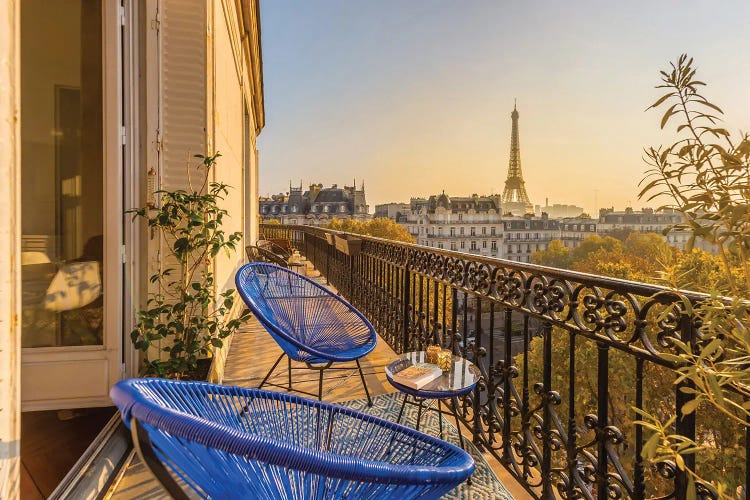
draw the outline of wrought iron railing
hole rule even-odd
[[[647,462],[642,455],[648,437],[634,408],[643,409],[665,420],[675,415],[674,432],[713,446],[717,451],[703,456],[683,455],[684,463],[708,477],[721,477],[736,486],[750,484],[747,470],[749,429],[726,423],[705,407],[684,415],[681,410],[693,397],[688,382],[676,383],[671,364],[659,354],[672,351],[675,338],[689,344],[697,342],[698,326],[685,304],[703,299],[699,294],[676,292],[667,288],[362,236],[347,254],[333,239],[336,232],[304,226],[263,225],[265,237],[290,239],[340,293],[368,317],[379,333],[397,353],[417,349],[437,341],[478,364],[484,376],[473,393],[461,401],[460,417],[472,432],[475,445],[495,456],[532,495],[541,498],[688,498],[688,476],[670,461]],[[698,487],[696,496],[710,498],[712,492]]]

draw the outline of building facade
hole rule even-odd
[[[466,252],[474,254],[501,258],[522,262],[530,262],[531,252],[546,249],[551,240],[560,238],[560,227],[558,221],[551,220],[543,214],[540,218],[530,214],[525,216],[501,215],[500,210],[501,202],[498,196],[451,197],[444,193],[424,198],[413,198],[410,203],[410,210],[405,213],[399,210],[391,218],[405,227],[419,244],[435,248]]]
[[[351,218],[362,221],[372,219],[366,201],[364,183],[357,189],[356,182],[351,186],[339,187],[335,184],[325,189],[322,184],[310,184],[309,189],[304,192],[302,186],[298,188],[290,186],[290,191],[286,194],[275,195],[267,198],[260,198],[259,203],[260,216],[264,222],[276,220],[284,224],[295,224],[317,226],[324,225],[334,218]]]
[[[572,218],[559,219],[558,223],[560,230],[560,239],[565,247],[570,248],[575,248],[579,246],[583,240],[593,235],[597,234],[597,221],[594,219]]]
[[[584,214],[584,208],[571,204],[558,204],[556,203],[551,205],[547,202],[544,206],[535,206],[535,215],[541,215],[541,213],[546,213],[549,217],[554,219],[571,218],[577,218]]]
[[[254,0],[180,0],[96,2],[77,0],[50,3],[39,0],[7,0],[0,8],[0,195],[0,280],[0,380],[0,498],[17,499],[21,488],[20,443],[33,428],[20,429],[21,411],[58,411],[111,405],[109,389],[117,380],[138,375],[142,359],[129,340],[137,309],[144,306],[149,289],[148,276],[162,266],[159,256],[164,243],[124,215],[125,210],[159,200],[154,191],[188,188],[191,155],[222,153],[213,178],[234,187],[222,204],[229,212],[224,229],[243,232],[247,242],[257,239],[258,164],[256,139],[264,124],[263,92],[258,1]],[[213,261],[217,295],[233,284],[233,275],[244,257],[239,253]],[[66,288],[73,276],[87,287]]]
[[[540,216],[516,216],[500,213],[501,201],[495,196],[451,197],[443,193],[427,198],[412,198],[410,205],[395,203],[378,206],[377,216],[387,217],[405,226],[419,244],[437,248],[460,251],[530,263],[530,254],[539,250],[545,250],[552,240],[561,240],[566,248],[576,248],[587,238],[593,235],[613,235],[622,237],[629,231],[660,234],[672,247],[684,250],[690,238],[690,231],[673,230],[664,236],[665,229],[683,221],[678,211],[655,211],[651,209],[615,211],[611,209],[601,209],[599,219],[575,217],[553,218],[543,212]],[[713,253],[717,250],[702,240],[697,240],[694,247]]]
[[[411,210],[410,204],[406,203],[388,203],[384,204],[375,205],[375,209],[374,218],[387,218],[398,222],[405,219]]]
[[[668,210],[656,211],[650,208],[644,208],[638,211],[628,207],[623,211],[616,211],[612,208],[605,208],[600,210],[597,226],[599,233],[604,234],[632,231],[643,233],[655,233],[661,235],[668,244],[681,250],[685,250],[691,237],[692,233],[686,230],[671,230],[668,234],[664,234],[666,229],[684,221],[683,217],[677,210]],[[704,240],[698,238],[695,242],[694,247],[715,254],[718,250]]]

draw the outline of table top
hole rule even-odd
[[[452,356],[452,369],[448,372],[444,372],[441,376],[419,389],[413,389],[394,382],[392,378],[394,374],[416,363],[425,363],[426,353],[422,351],[404,353],[386,366],[385,371],[388,381],[401,392],[423,397],[436,398],[448,398],[467,394],[474,388],[481,375],[480,370],[471,362],[457,355]]]

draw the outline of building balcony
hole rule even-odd
[[[453,235],[449,234],[427,234],[421,236],[431,239],[461,239],[465,240],[478,239],[503,239],[503,236],[500,234],[474,234],[476,235],[456,234]]]
[[[500,472],[505,484],[519,485],[533,498],[687,498],[687,475],[671,461],[647,462],[643,452],[649,433],[638,424],[637,408],[658,415],[664,420],[677,416],[673,431],[685,437],[712,436],[719,456],[725,451],[742,458],[749,429],[700,408],[689,414],[682,413],[693,397],[677,379],[671,365],[661,354],[673,352],[673,338],[688,343],[696,341],[699,324],[683,300],[698,301],[702,296],[685,291],[682,298],[670,290],[657,286],[553,269],[493,258],[359,236],[363,243],[358,255],[346,255],[327,243],[326,230],[301,226],[266,226],[267,237],[289,239],[346,299],[366,315],[394,354],[419,349],[436,337],[479,366],[483,376],[475,391],[460,402],[463,429]],[[717,474],[717,459],[686,454],[682,460],[708,475]],[[732,472],[736,486],[747,483],[746,461],[740,458],[741,470]]]

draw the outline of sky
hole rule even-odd
[[[522,170],[532,204],[577,204],[592,214],[602,207],[648,206],[638,199],[638,185],[647,167],[642,159],[644,147],[669,143],[673,136],[659,129],[661,112],[644,110],[661,95],[659,73],[684,52],[695,58],[698,78],[709,84],[702,93],[725,110],[724,126],[733,133],[750,130],[750,0],[575,1],[379,0],[261,0],[261,17],[266,124],[258,140],[261,196],[289,191],[289,183],[364,184],[371,212],[375,205],[445,192],[454,196],[501,193],[507,176],[513,103],[518,102]]]

